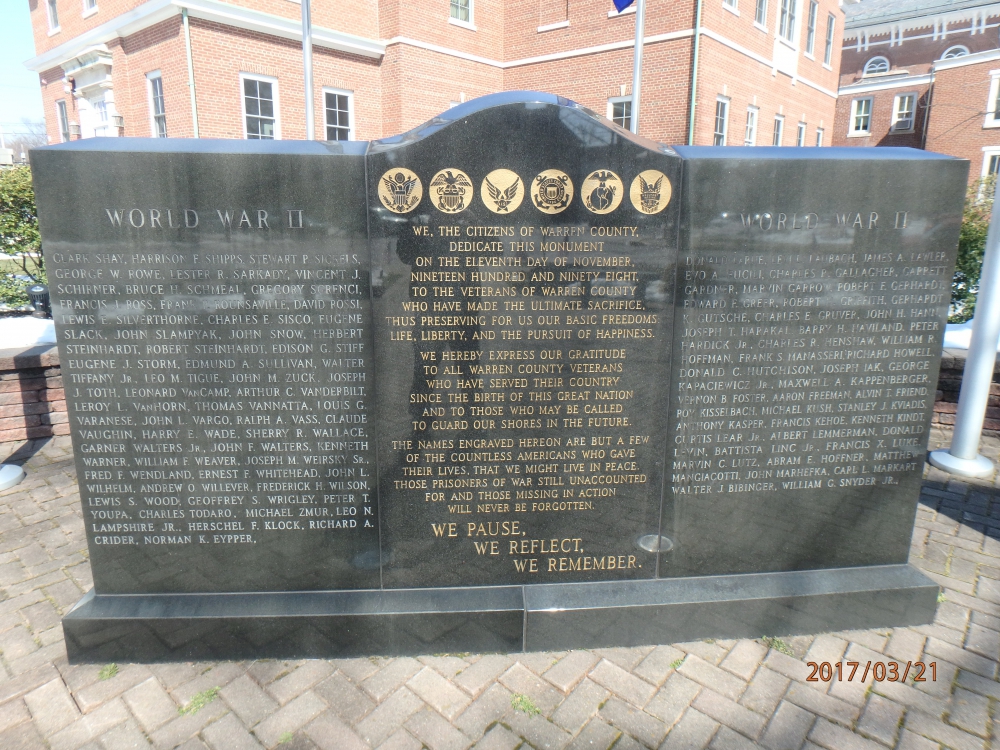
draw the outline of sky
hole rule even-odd
[[[0,125],[6,134],[24,130],[22,118],[40,122],[44,116],[39,84],[37,74],[24,67],[23,63],[35,55],[34,43],[32,34],[28,0],[0,0],[0,4],[4,5],[5,26],[8,30],[0,47]]]

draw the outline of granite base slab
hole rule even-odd
[[[668,579],[652,581],[341,592],[157,595],[87,595],[62,619],[70,663],[144,662],[266,658],[325,658],[453,652],[510,652],[659,644],[706,638],[756,637],[923,624],[933,621],[939,588],[912,565],[894,565],[859,568]]]

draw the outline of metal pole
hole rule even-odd
[[[199,129],[196,94],[193,65],[193,59],[188,12],[188,8],[182,8],[182,18],[184,31],[186,51],[189,89],[191,101],[193,132],[193,138],[199,138]]]
[[[311,24],[311,0],[301,0],[303,49],[306,128],[306,139],[315,140],[315,131],[313,93],[312,35]]]
[[[697,0],[697,5],[694,32],[693,55],[691,79],[690,108],[688,141],[688,145],[694,145],[695,123],[695,112],[697,101],[697,77],[699,60],[700,42],[700,30],[702,11],[702,0]]]
[[[962,476],[979,477],[991,475],[994,468],[991,460],[979,454],[979,446],[997,354],[998,341],[1000,337],[1000,205],[995,204],[989,228],[969,351],[964,370],[951,447],[948,451],[940,450],[931,452],[929,459],[931,464],[945,471]]]
[[[641,84],[645,10],[645,0],[637,0],[635,27],[634,67],[633,74],[631,112],[631,132],[638,134]]]

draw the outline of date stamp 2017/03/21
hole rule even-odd
[[[913,662],[909,661],[904,664],[894,661],[881,662],[879,661],[855,662],[833,662],[806,662],[811,671],[806,680],[811,682],[850,681],[857,680],[863,682],[871,675],[875,681],[905,682],[909,676],[915,682],[936,681],[936,662]]]

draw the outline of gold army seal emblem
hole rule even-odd
[[[656,170],[646,170],[637,175],[631,184],[629,196],[633,206],[643,214],[654,214],[663,210],[669,202],[672,194],[672,187],[668,178],[662,173]]]
[[[474,186],[467,174],[460,170],[454,169],[445,169],[435,174],[429,185],[431,198],[436,208],[446,213],[453,214],[461,212],[468,207],[474,194]]]
[[[609,170],[598,170],[591,173],[582,183],[581,192],[585,207],[590,211],[596,214],[606,214],[612,212],[620,205],[623,195],[623,184],[618,175]]]
[[[520,205],[524,196],[524,188],[520,177],[512,171],[505,169],[497,169],[487,174],[482,183],[480,193],[483,202],[492,212],[505,214],[515,211]]]
[[[393,168],[382,175],[377,188],[378,196],[383,205],[390,211],[400,214],[409,213],[418,205],[422,197],[422,187],[419,177],[409,169],[403,168]]]
[[[548,214],[556,214],[562,212],[570,203],[574,195],[573,185],[568,175],[561,171],[552,169],[541,172],[533,181],[531,197],[536,207],[541,211]]]

